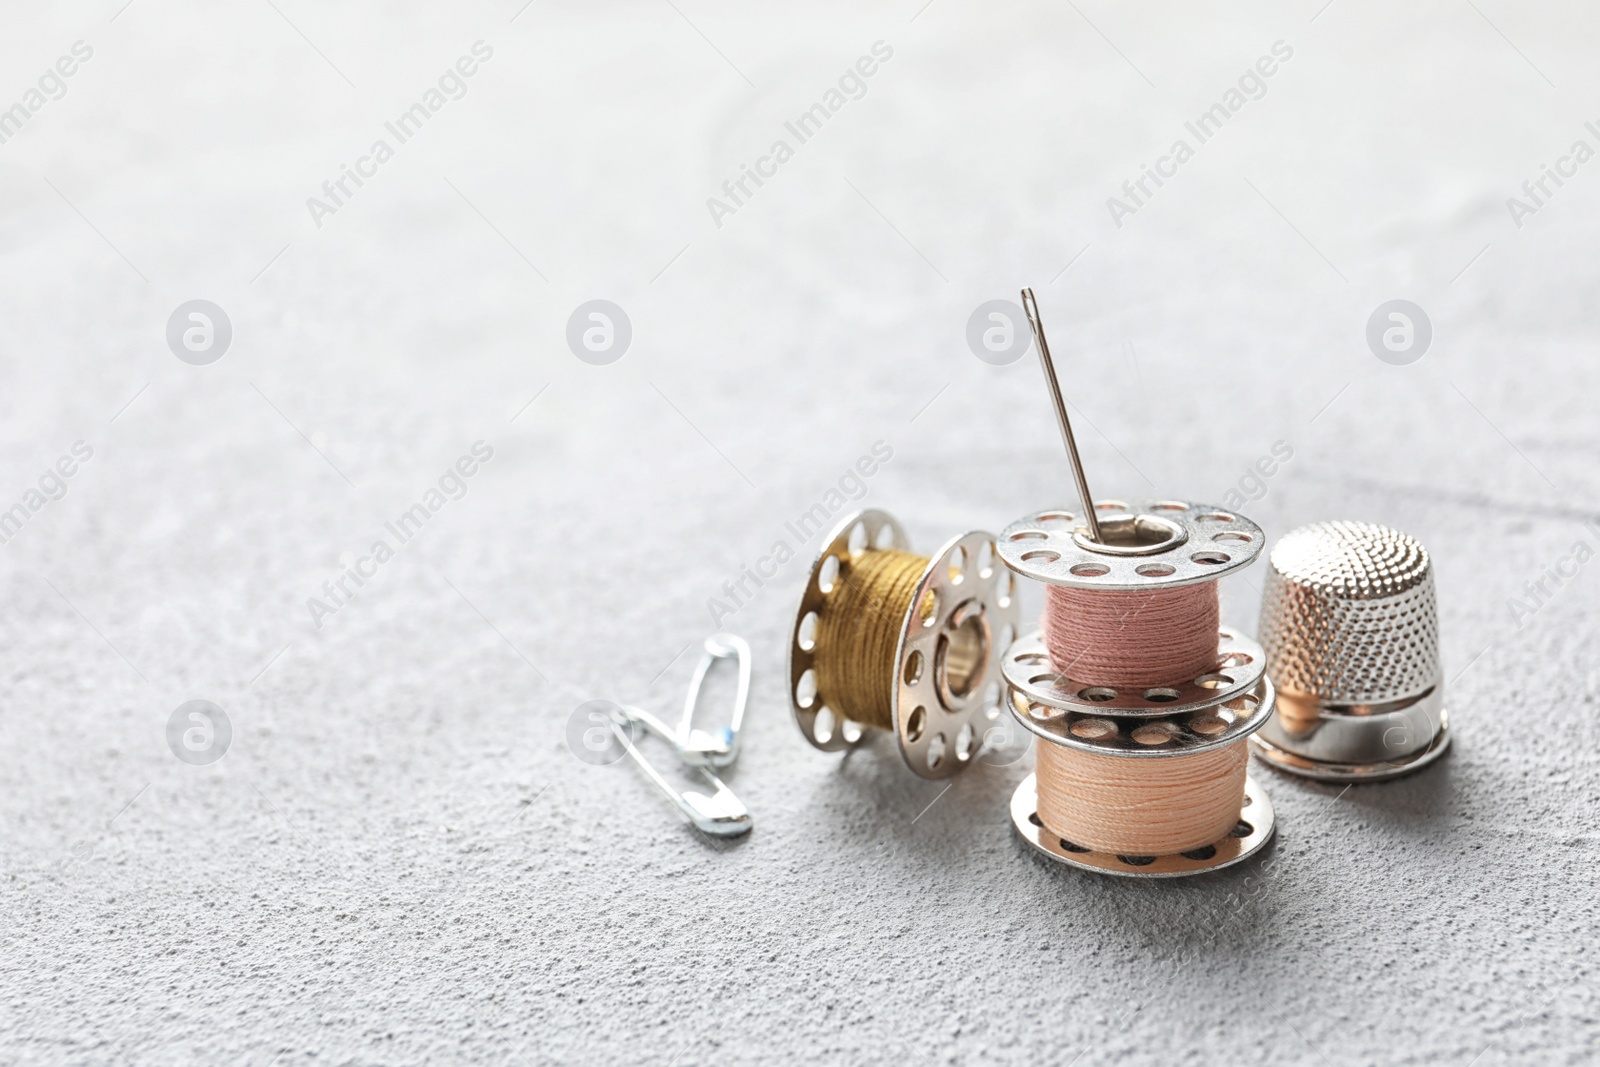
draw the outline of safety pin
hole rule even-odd
[[[647,761],[634,744],[632,733],[623,723],[612,721],[611,730],[639,768],[697,829],[706,834],[719,837],[736,837],[752,830],[753,821],[747,808],[707,766],[694,767],[716,791],[710,795],[687,790],[680,791],[674,787]],[[676,745],[676,736],[665,724],[644,709],[630,706],[615,705],[623,718],[639,724],[659,737]]]
[[[751,675],[751,649],[745,640],[731,633],[717,633],[705,638],[702,654],[689,686],[678,731],[673,739],[680,759],[689,765],[700,768],[724,768],[732,764],[737,756],[739,737],[748,697]],[[708,672],[718,659],[735,658],[737,663],[737,691],[732,715],[727,725],[713,730],[695,729],[693,723],[703,682]]]

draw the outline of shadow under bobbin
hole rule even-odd
[[[897,629],[893,652],[872,676],[870,697],[887,709],[887,728],[892,730],[908,767],[923,778],[947,778],[970,766],[1001,707],[1000,657],[1016,633],[1019,615],[1012,574],[998,563],[992,534],[976,530],[951,539],[921,565],[904,603],[883,603],[881,623]],[[846,517],[824,542],[814,562],[796,616],[789,651],[791,705],[800,731],[813,746],[828,752],[855,747],[872,727],[839,713],[843,694],[829,692],[825,677],[846,649],[830,648],[820,636],[837,621],[846,587],[858,581],[876,553],[910,553],[910,541],[900,524],[885,511],[867,509]]]
[[[1105,757],[1143,760],[1181,758],[1237,744],[1264,726],[1274,711],[1276,694],[1265,674],[1266,658],[1260,645],[1225,624],[1218,631],[1215,664],[1197,676],[1152,686],[1114,687],[1055,670],[1039,630],[1018,640],[1001,661],[1014,715],[1040,742]],[[1002,561],[1016,573],[1049,584],[1082,590],[1152,593],[1213,581],[1254,561],[1264,546],[1264,532],[1248,518],[1208,505],[1166,500],[1096,501],[1100,543],[1088,537],[1088,524],[1070,509],[1045,510],[1011,523],[1001,534],[998,549]],[[1053,859],[1086,869],[1135,877],[1173,877],[1217,869],[1241,861],[1260,849],[1274,833],[1275,817],[1269,797],[1255,780],[1246,778],[1243,810],[1234,829],[1220,840],[1169,856],[1128,856],[1095,851],[1058,837],[1042,824],[1037,813],[1037,775],[1028,776],[1014,793],[1011,809],[1015,829],[1029,844]]]

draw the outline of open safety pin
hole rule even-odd
[[[626,722],[613,721],[610,728],[628,754],[644,773],[695,827],[705,834],[720,837],[736,837],[752,830],[753,821],[747,808],[707,766],[694,767],[715,790],[711,795],[689,790],[680,791],[671,785],[645,758],[638,750]],[[677,745],[677,736],[652,714],[638,707],[615,705],[623,718],[639,724],[659,737]]]
[[[679,727],[673,739],[680,759],[692,766],[702,768],[726,768],[736,759],[740,732],[748,698],[751,675],[751,649],[744,639],[729,633],[717,633],[705,638],[702,654],[689,686]],[[705,676],[718,659],[734,658],[737,663],[737,689],[733,711],[727,725],[713,730],[695,729],[693,722]]]

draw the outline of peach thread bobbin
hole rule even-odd
[[[824,542],[814,562],[799,605],[789,647],[790,701],[799,730],[814,747],[830,752],[853,748],[874,729],[892,732],[907,766],[924,778],[948,778],[970,766],[1000,714],[1003,691],[998,661],[1016,634],[1019,616],[1013,575],[999,563],[993,535],[979,530],[951,538],[931,557],[915,556],[903,527],[887,512],[869,508],[845,517]]]
[[[1214,595],[1215,581],[1254,562],[1265,544],[1262,529],[1244,516],[1207,505],[1171,500],[1092,501],[1031,290],[1022,294],[1080,496],[1080,508],[1047,510],[1024,517],[1002,530],[997,551],[1007,567],[1022,576],[1071,592],[1052,610],[1096,596],[1122,597],[1125,625],[1108,622],[1105,633],[1084,637],[1089,656],[1046,645],[1056,626],[1020,638],[1001,659],[1013,716],[1038,739],[1037,770],[1018,786],[1011,803],[1012,822],[1022,839],[1049,858],[1084,869],[1131,877],[1177,877],[1240,863],[1265,845],[1275,831],[1275,814],[1265,790],[1247,775],[1246,738],[1265,725],[1277,703],[1261,646],[1231,626],[1216,624],[1214,654],[1196,661],[1178,654],[1167,669],[1187,672],[1167,678],[1141,677],[1136,684],[1107,684],[1108,667],[1093,667],[1121,644],[1150,640],[1158,631],[1135,619],[1142,602],[1157,612]],[[1196,613],[1189,625],[1214,626],[1215,610]],[[1172,850],[1153,854],[1137,850],[1160,839]],[[1197,821],[1191,807],[1202,796],[1209,815]],[[1182,840],[1182,834],[1217,835],[1211,840]],[[1211,591],[1190,595],[1183,591],[1207,583]],[[1144,669],[1160,672],[1160,658],[1151,658]],[[1080,658],[1089,676],[1072,665]]]

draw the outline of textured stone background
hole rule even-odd
[[[1343,1],[1241,6],[810,4],[765,13],[696,1],[318,5],[299,0],[105,0],[8,14],[0,107],[81,39],[94,57],[0,149],[0,507],[16,502],[79,439],[94,457],[0,549],[1,1060],[34,1063],[930,1063],[1578,1063],[1598,1056],[1595,562],[1518,625],[1508,601],[1571,552],[1600,508],[1594,306],[1600,163],[1589,163],[1518,229],[1504,202],[1600,120],[1600,21],[1586,5]],[[758,656],[745,753],[731,781],[758,823],[751,837],[720,852],[687,829],[630,766],[581,763],[565,741],[572,709],[599,696],[675,711],[716,595],[879,439],[895,450],[865,498],[900,515],[919,546],[1067,499],[1070,490],[1034,362],[985,366],[966,349],[968,314],[1024,284],[1038,287],[1100,492],[1221,499],[1279,439],[1295,452],[1248,510],[1270,533],[1334,516],[1386,522],[1418,535],[1436,556],[1456,750],[1424,775],[1342,793],[1260,769],[1280,811],[1278,842],[1259,864],[1173,884],[1115,882],[1037,861],[1012,837],[1004,806],[1032,758],[985,763],[949,786],[913,778],[881,741],[842,759],[813,752],[789,721],[781,663],[805,560],[794,561],[727,620]],[[305,603],[479,439],[495,457],[349,604],[314,629]],[[704,203],[880,39],[895,50],[867,87],[720,228]],[[481,38],[493,59],[334,216],[315,226],[305,202]],[[1294,57],[1148,204],[1116,228],[1105,203],[1281,39]],[[1372,309],[1399,296],[1426,308],[1436,337],[1415,365],[1381,364],[1362,339]],[[626,308],[635,338],[620,362],[590,367],[566,350],[567,316],[596,296]],[[163,339],[172,309],[200,297],[228,311],[234,341],[212,366],[180,363]],[[195,697],[220,703],[236,731],[221,761],[193,768],[167,749],[168,716]],[[1226,613],[1253,626],[1260,566],[1227,586]]]

